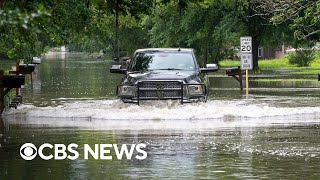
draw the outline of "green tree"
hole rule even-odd
[[[320,14],[320,1],[316,0],[307,1],[301,0],[292,1],[266,0],[253,0],[253,4],[254,16],[262,18],[266,20],[271,24],[282,30],[282,34],[287,37],[291,37],[291,41],[286,38],[286,42],[299,50],[288,57],[291,64],[297,64],[300,66],[308,66],[313,59],[314,59],[313,50],[307,50],[312,48],[317,41],[318,43],[320,36]]]
[[[141,14],[144,14],[150,12],[150,10],[153,6],[154,0],[133,1],[129,0],[107,0],[103,1],[97,0],[95,0],[91,2],[93,4],[98,8],[106,11],[106,13],[110,13],[114,15],[115,21],[115,25],[114,36],[112,40],[113,57],[118,58],[119,58],[119,54],[120,48],[119,49],[120,31],[120,22],[121,18],[119,17],[129,16],[137,18],[135,19],[140,19]]]
[[[78,34],[82,34],[89,27],[91,16],[90,11],[85,1],[73,0],[65,0],[61,2],[55,1],[51,4],[52,6],[49,11],[51,15],[50,21],[46,25],[46,32],[50,37],[50,41],[57,45],[68,45],[72,41],[74,36]]]
[[[77,34],[82,34],[84,30],[88,27],[90,15],[85,1],[71,0],[66,0],[62,1],[58,0],[13,0],[9,1],[2,1],[2,10],[0,10],[1,21],[0,22],[0,45],[1,49],[0,52],[1,56],[8,57],[14,59],[23,59],[28,62],[34,56],[38,56],[45,51],[45,46],[51,46],[68,45]]]
[[[78,51],[95,52],[103,51],[106,52],[111,52],[114,57],[114,48],[115,28],[114,30],[115,16],[111,13],[107,11],[106,12],[103,8],[99,8],[95,5],[90,5],[90,18],[88,26],[89,28],[85,28],[81,33],[73,34],[70,40],[69,45],[70,50]],[[148,31],[142,28],[141,21],[139,21],[137,17],[133,17],[133,16],[129,14],[127,15],[119,15],[119,49],[121,49],[120,54],[122,56],[128,56],[132,54],[135,49],[140,48],[147,47],[149,44]]]
[[[319,41],[320,25],[320,14],[319,16],[320,10],[320,0],[311,0],[307,1],[303,0],[288,1],[270,0],[254,0],[255,6],[255,10],[257,15],[267,18],[270,22],[277,25],[285,23],[288,23],[288,27],[289,27],[294,31],[294,35],[296,39],[302,40],[302,39],[315,41]]]
[[[177,1],[172,1],[169,3],[158,4],[153,11],[152,15],[148,16],[145,25],[149,30],[151,44],[156,47],[188,47],[196,49],[198,56],[203,64],[210,62],[217,62],[224,57],[228,56],[228,52],[232,50],[236,45],[235,43],[239,36],[235,28],[237,22],[233,21],[233,15],[230,13],[231,7],[229,2],[220,0],[213,1],[189,2],[182,12],[177,10]]]
[[[243,35],[252,37],[252,49],[253,65],[253,69],[259,68],[258,67],[258,49],[262,40],[265,36],[265,33],[272,30],[273,27],[270,26],[267,19],[263,18],[260,16],[256,16],[255,13],[254,9],[253,9],[256,4],[253,3],[253,0],[239,0],[241,1],[236,1],[234,4],[234,11],[238,13],[237,14],[238,20],[244,24],[245,30]]]
[[[47,18],[48,14],[44,12],[39,10],[35,12],[30,13],[26,12],[22,12],[18,9],[13,9],[6,7],[3,3],[3,9],[0,10],[0,56],[9,58],[17,60],[23,59],[27,62],[31,60],[33,56],[40,55],[43,51],[45,46],[40,40],[41,28],[41,23],[43,19]]]

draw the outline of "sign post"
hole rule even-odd
[[[241,58],[241,70],[246,70],[246,95],[250,94],[249,93],[249,74],[248,70],[252,70],[253,68],[252,48],[252,37],[242,37],[240,38],[240,42],[241,48],[240,46],[241,52],[240,54]]]

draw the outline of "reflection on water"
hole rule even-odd
[[[94,58],[81,53],[76,53],[68,54],[68,52],[63,60],[58,54],[52,54],[49,56],[44,57],[42,63],[37,68],[37,70],[32,77],[33,84],[31,84],[31,78],[28,76],[24,97],[25,97],[25,102],[42,106],[53,105],[65,100],[74,99],[88,99],[111,98],[115,98],[115,87],[120,83],[121,75],[111,75],[108,70],[113,62]]]
[[[102,60],[82,54],[54,53],[45,57],[32,77],[28,77],[24,91],[24,103],[16,110],[7,110],[0,121],[0,179],[78,179],[262,179],[318,179],[320,175],[320,123],[320,83],[313,80],[314,76],[290,76],[279,73],[272,75],[268,71],[252,76],[250,84],[250,97],[241,96],[238,83],[232,78],[227,77],[221,72],[209,78],[210,99],[208,103],[190,104],[181,105],[175,101],[146,102],[139,106],[132,104],[125,104],[116,99],[114,89],[121,79],[121,75],[109,74],[109,68],[114,62],[102,58]],[[112,144],[130,144],[143,143],[147,144],[148,157],[144,160],[84,160],[81,150],[83,150],[83,144]],[[54,160],[44,161],[38,157],[32,161],[23,161],[19,154],[20,145],[30,141],[38,146],[44,143],[61,143],[66,145],[73,143],[79,144],[80,157],[76,160]]]
[[[266,75],[261,75],[257,76],[252,74],[250,77],[249,91],[251,95],[268,96],[278,96],[309,97],[313,97],[320,98],[320,82],[318,82],[316,76],[305,76],[273,75],[274,76]],[[240,93],[239,83],[231,77],[219,76],[210,76],[209,81],[210,86],[209,93],[210,91],[209,97],[212,99],[223,99],[227,98],[232,99],[238,99],[243,97]],[[244,86],[245,89],[245,83]]]
[[[28,179],[46,179],[49,175],[51,179],[180,179],[217,179],[226,178],[255,179],[260,178],[277,179],[281,178],[294,179],[298,177],[302,179],[314,179],[319,177],[320,158],[319,139],[319,124],[310,124],[303,127],[299,126],[284,126],[280,125],[267,127],[231,127],[207,131],[199,130],[192,131],[188,130],[109,130],[97,131],[72,128],[47,128],[39,126],[14,124],[2,130],[0,154],[1,163],[0,168],[0,179],[20,179],[28,177]],[[124,144],[130,144],[143,143],[147,144],[148,158],[142,161],[136,160],[84,160],[81,151],[84,144],[111,144],[109,143]],[[32,142],[38,146],[44,143],[61,143],[66,144],[75,143],[79,145],[80,156],[76,161],[64,160],[54,160],[44,161],[37,157],[32,161],[25,161],[21,159],[18,148],[26,142]]]

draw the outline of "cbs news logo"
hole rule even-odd
[[[97,160],[112,160],[113,156],[111,154],[112,149],[117,159],[120,160],[124,158],[124,157],[129,160],[133,158],[140,160],[146,159],[148,154],[145,150],[147,144],[129,144],[131,145],[123,144],[120,146],[116,144],[95,144],[93,149],[89,144],[84,144],[83,149],[83,153],[85,161],[91,157]],[[54,145],[47,143],[42,144],[38,149],[34,144],[30,143],[24,143],[20,148],[20,156],[25,160],[29,161],[35,159],[38,154],[40,158],[44,160],[52,160],[50,159],[59,160],[65,160],[63,159],[75,160],[79,158],[80,154],[77,150],[79,146],[74,143],[68,145],[60,144],[54,144]],[[48,151],[54,151],[49,153]]]

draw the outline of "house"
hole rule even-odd
[[[283,43],[283,45],[273,48],[267,47],[259,47],[258,50],[258,58],[261,59],[266,59],[283,58],[285,56],[287,48],[288,49],[290,48],[286,47]]]

